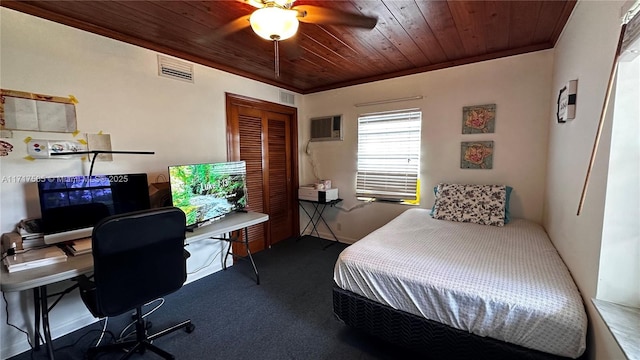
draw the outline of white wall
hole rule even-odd
[[[418,107],[423,112],[421,174],[422,190],[420,207],[431,208],[434,200],[432,188],[440,182],[504,184],[514,187],[511,199],[511,212],[514,217],[522,217],[541,223],[542,219],[548,125],[547,119],[550,108],[549,91],[551,87],[552,51],[549,50],[419,74],[324,92],[305,96],[300,120],[301,146],[306,144],[310,135],[309,118],[337,114],[343,114],[344,141],[311,142],[310,147],[319,177],[331,180],[343,199],[342,207],[349,209],[362,203],[355,199],[355,179],[357,155],[357,116],[363,113]],[[328,207],[326,214],[330,225],[340,240],[347,242],[356,241],[405,210],[408,206],[385,203],[373,203],[347,213]],[[495,133],[462,135],[462,106],[486,104],[497,104]],[[495,148],[492,170],[460,169],[460,141],[493,140]],[[309,157],[302,150],[300,154],[301,184],[315,181]],[[354,107],[356,103],[408,97],[422,94],[423,99],[376,106]],[[303,227],[306,219],[302,214]],[[321,233],[328,233],[321,227]]]
[[[83,133],[96,133],[100,131],[111,134],[113,150],[132,150],[155,151],[155,156],[114,155],[114,162],[96,162],[94,173],[147,172],[152,183],[160,173],[167,177],[167,166],[174,164],[226,161],[226,126],[225,91],[278,103],[281,89],[195,64],[195,85],[157,76],[157,53],[6,9],[0,8],[1,25],[0,88],[61,96],[73,95],[80,101],[77,105],[78,128]],[[14,131],[12,139],[3,139],[15,146],[9,156],[0,157],[0,177],[23,176],[76,175],[88,173],[88,163],[80,160],[25,160],[26,146],[22,141],[28,136],[35,138],[72,139],[71,134],[60,134]],[[16,223],[23,218],[40,215],[35,183],[0,182],[0,232],[12,231]],[[74,293],[62,301],[51,314],[52,335],[57,337],[95,321]],[[189,271],[213,262],[203,270],[190,276],[190,280],[221,269],[221,259],[209,257],[222,249],[218,242],[190,246]],[[32,329],[31,292],[7,293],[10,322],[22,328]],[[0,358],[4,359],[28,348],[24,335],[5,325],[5,311],[0,317]]]
[[[584,207],[580,216],[576,215],[579,201],[601,111],[606,88],[620,29],[620,9],[623,1],[579,1],[555,49],[551,101],[555,101],[559,89],[569,80],[578,79],[577,110],[575,119],[563,124],[555,124],[555,109],[547,115],[546,120],[550,124],[549,139],[549,154],[547,162],[544,225],[560,254],[570,270],[583,296],[590,320],[590,332],[591,357],[598,359],[624,359],[623,355],[598,315],[590,300],[596,295],[600,252],[611,129],[611,116],[607,118],[597,156],[592,173]]]

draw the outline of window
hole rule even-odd
[[[417,200],[420,153],[421,125],[421,111],[417,109],[365,114],[358,117],[358,152],[356,186],[356,196],[363,198],[373,198],[392,201]]]
[[[637,353],[640,334],[628,333],[640,320],[640,213],[640,122],[640,108],[638,101],[640,94],[640,1],[637,1],[629,10],[626,16],[627,23],[622,42],[614,91],[612,125],[606,191],[596,298],[593,302],[622,350],[627,354]]]
[[[598,299],[640,308],[640,146],[640,107],[637,102],[640,97],[640,15],[636,15],[628,23],[625,30],[618,65],[617,77],[611,105],[613,110],[611,137],[601,247],[597,294]],[[640,14],[640,1],[634,10]]]

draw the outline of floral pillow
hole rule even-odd
[[[433,218],[437,219],[462,222],[471,222],[485,225],[504,226],[505,221],[507,194],[507,187],[504,185],[475,185],[453,184],[439,184],[437,188],[437,194],[432,214]]]

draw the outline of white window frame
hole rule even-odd
[[[356,196],[360,199],[371,199],[402,202],[409,201],[418,204],[419,184],[422,110],[416,108],[395,111],[371,113],[358,115],[358,148],[356,182]]]

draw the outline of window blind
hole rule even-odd
[[[414,200],[416,196],[420,158],[421,120],[421,112],[417,108],[395,112],[373,113],[358,116],[358,150],[356,188],[356,195],[360,197],[375,198],[389,200]]]

